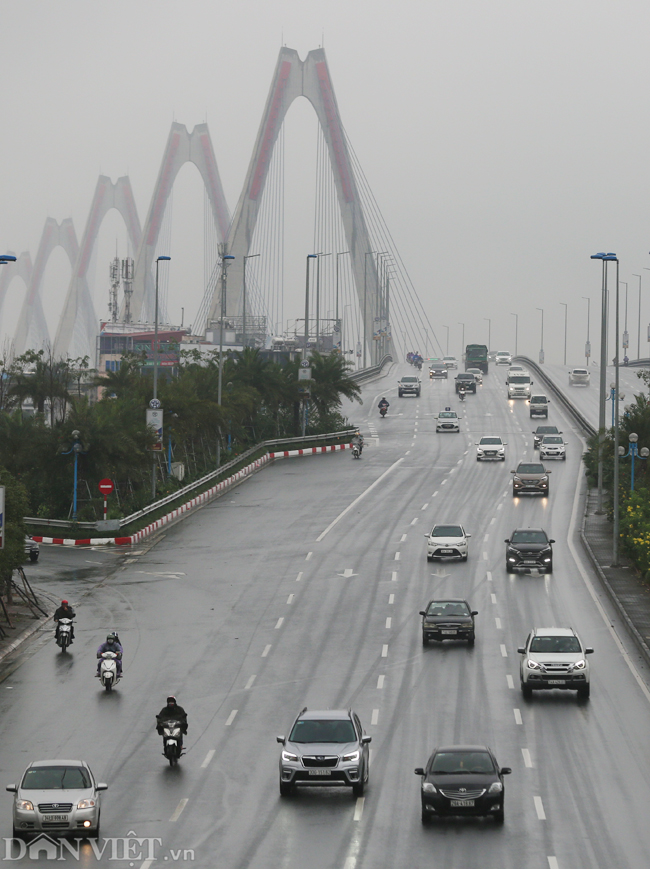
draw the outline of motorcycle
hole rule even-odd
[[[57,645],[60,647],[62,652],[66,652],[67,647],[71,644],[72,624],[72,619],[62,618],[58,622],[58,631],[56,639]]]
[[[102,685],[107,693],[111,692],[114,685],[119,681],[120,677],[117,671],[117,663],[118,655],[114,652],[106,651],[101,654],[100,675],[100,680]]]
[[[380,415],[382,418],[386,416],[388,408],[385,406],[379,408],[380,414]]]
[[[163,744],[163,754],[169,761],[170,766],[175,765],[183,753],[182,724],[177,720],[170,719],[159,724],[162,732]]]
[[[353,444],[352,447],[352,457],[356,459],[360,459],[360,452],[359,447],[357,444]]]
[[[466,393],[464,389],[460,389],[458,394],[459,396],[459,400],[464,402]]]
[[[431,369],[429,372],[429,376],[430,380],[433,380],[433,372]]]

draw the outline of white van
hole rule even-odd
[[[531,388],[533,383],[529,374],[521,373],[517,372],[509,375],[506,381],[509,399],[520,398],[529,399],[531,395]]]

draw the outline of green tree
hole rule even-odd
[[[22,565],[25,559],[24,545],[26,532],[23,517],[27,515],[28,499],[25,487],[19,482],[4,468],[0,468],[0,485],[5,486],[4,533],[4,547],[0,552],[0,581],[5,595],[10,595],[10,587],[13,571]]]

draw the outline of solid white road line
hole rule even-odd
[[[525,765],[528,768],[532,768],[532,761],[530,752],[527,748],[522,748],[522,753]]]
[[[276,624],[275,629],[279,629],[282,625],[284,620],[284,617],[280,617],[278,620],[278,622]]]
[[[500,644],[500,647],[501,653],[503,657],[507,657],[508,655],[506,647],[504,644]]]
[[[353,507],[373,489],[395,468],[405,459],[400,458],[382,474],[363,492],[343,510],[317,538],[317,542],[320,542],[327,534]]]
[[[377,689],[379,690],[383,689],[385,679],[385,675],[380,675],[378,676]]]
[[[262,653],[261,657],[263,657],[263,658],[267,656],[272,647],[270,644],[268,645],[267,645]]]
[[[356,802],[355,810],[354,815],[354,821],[360,821],[363,813],[365,798],[363,797],[359,797]]]
[[[169,818],[170,822],[176,822],[182,813],[189,800],[188,798],[184,798],[180,800],[180,801],[176,809],[170,819]]]
[[[546,820],[546,817],[541,797],[539,796],[534,796],[534,801],[535,807],[537,814],[539,820]]]
[[[230,726],[234,720],[237,714],[238,710],[237,709],[233,710],[232,710],[228,718],[225,723],[225,726]]]
[[[382,646],[382,651],[381,656],[383,657],[387,657],[388,651],[388,646],[389,645],[385,644],[383,645]]]
[[[514,683],[513,678],[511,675],[507,675],[506,678],[508,686],[509,689],[513,690],[514,688]]]
[[[378,721],[379,711],[378,709],[373,709],[371,719],[371,725],[377,725]]]
[[[388,603],[390,605],[394,604],[394,600],[395,596],[394,594],[390,594],[389,596]]]
[[[208,752],[206,756],[206,757],[201,765],[201,769],[203,769],[207,768],[216,752],[217,751],[213,749],[209,751]]]
[[[517,725],[523,725],[523,722],[520,710],[517,708],[513,709],[513,710],[515,721]]]
[[[256,674],[255,674],[250,677],[245,686],[245,690],[249,690],[252,686],[256,678]]]

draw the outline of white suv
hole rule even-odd
[[[495,362],[496,365],[511,365],[512,357],[510,353],[506,351],[500,351],[496,353]]]
[[[517,650],[521,656],[520,671],[520,681],[523,697],[531,698],[533,690],[547,689],[576,690],[579,697],[586,698],[590,697],[590,670],[587,656],[593,653],[593,648],[585,648],[572,628],[532,628],[525,645]]]
[[[569,385],[573,386],[578,385],[582,385],[589,386],[590,382],[590,372],[585,368],[575,368],[569,371]]]

